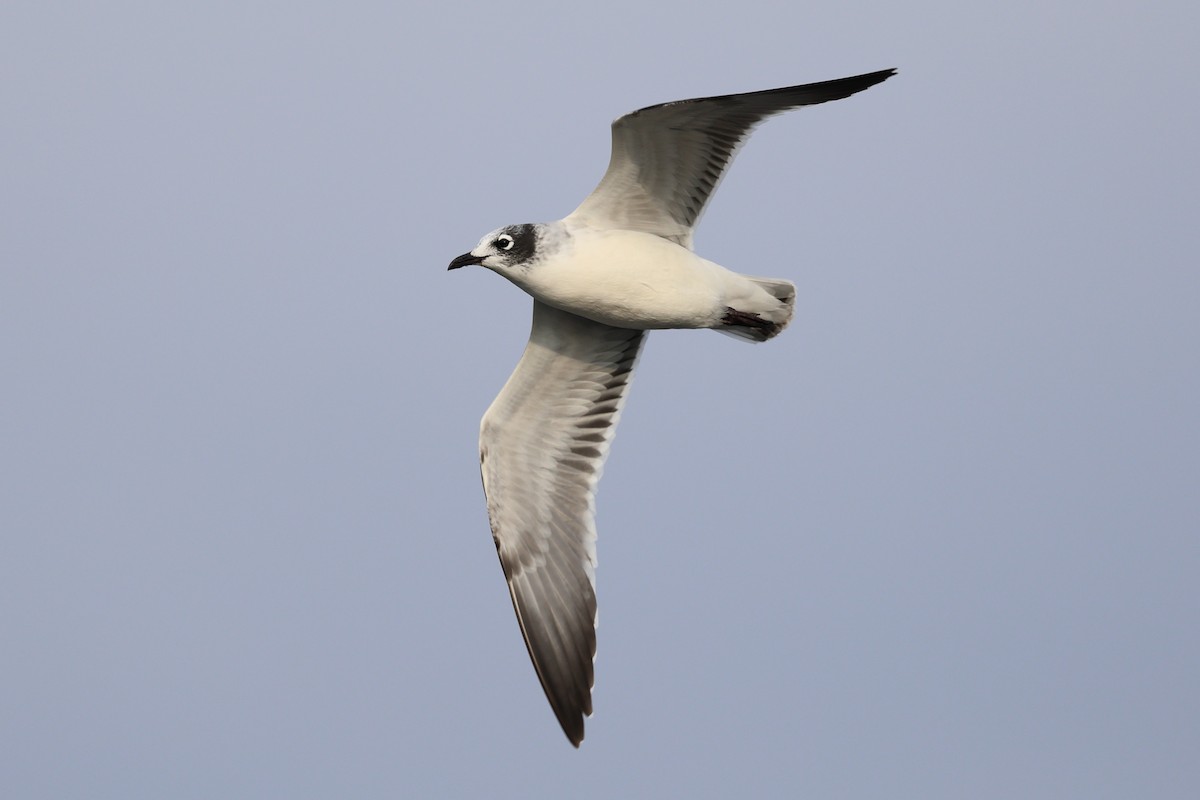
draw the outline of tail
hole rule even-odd
[[[738,308],[728,307],[724,316],[714,329],[721,333],[750,342],[763,342],[779,334],[790,322],[794,313],[795,287],[790,281],[744,276],[753,284],[763,291],[756,292],[755,296],[738,303]]]

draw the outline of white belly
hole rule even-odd
[[[515,283],[547,304],[612,326],[645,329],[712,327],[725,312],[730,288],[739,284],[758,290],[746,279],[698,256],[683,247],[653,235],[629,231],[599,231],[585,229],[573,231],[553,259],[535,265]]]

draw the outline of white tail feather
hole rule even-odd
[[[758,296],[754,301],[738,305],[745,307],[730,308],[715,330],[738,339],[753,342],[762,342],[779,334],[790,322],[794,312],[795,286],[787,280],[743,276],[763,290],[769,297]]]

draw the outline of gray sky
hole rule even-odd
[[[0,785],[11,798],[639,797],[1193,798],[1200,792],[1200,424],[1196,10],[1191,4],[933,3],[743,4],[696,14],[697,3],[610,3],[591,13],[567,4],[381,4],[205,3],[188,12],[157,3],[4,3],[0,16],[0,366]],[[697,250],[733,269],[797,282],[797,319],[783,337],[755,347],[704,331],[652,334],[599,492],[600,622],[594,716],[578,753],[560,734],[525,653],[489,535],[477,467],[477,421],[517,361],[529,328],[529,298],[483,269],[446,273],[446,263],[498,224],[555,219],[572,210],[603,173],[612,118],[655,102],[828,79],[893,66],[900,75],[862,95],[772,119],[744,149],[697,231]]]

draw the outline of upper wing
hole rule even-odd
[[[583,715],[591,713],[596,606],[594,587],[595,548],[594,495],[645,332],[606,326],[551,307],[535,300],[530,340],[518,366],[484,416],[480,435],[481,467],[490,523],[517,617],[538,677],[566,735],[577,747],[584,735]]]
[[[655,234],[690,248],[693,228],[706,203],[738,149],[756,125],[769,116],[799,106],[817,104],[846,97],[885,80],[896,72],[891,69],[858,76],[773,90],[680,101],[651,106],[620,117],[612,124],[612,151],[609,167],[595,191],[569,216],[599,227],[633,230]]]

